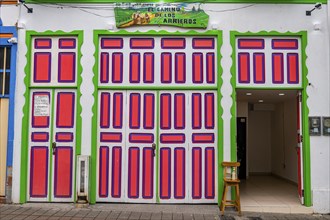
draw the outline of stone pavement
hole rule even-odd
[[[330,215],[308,214],[291,214],[269,213],[263,213],[243,212],[242,216],[238,216],[237,213],[232,210],[227,210],[223,216],[221,215],[217,206],[215,205],[165,205],[143,204],[97,204],[79,208],[73,204],[53,203],[27,203],[29,204],[18,205],[0,204],[0,220],[36,220],[34,219],[42,220],[105,220],[107,219],[114,220],[183,220],[189,219],[190,220],[274,220],[305,220],[319,219],[330,220]]]

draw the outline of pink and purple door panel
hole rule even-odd
[[[99,98],[98,115],[98,142],[97,155],[98,159],[97,168],[97,201],[104,202],[110,201],[117,202],[125,202],[125,197],[124,193],[125,191],[126,174],[125,165],[126,146],[125,142],[126,132],[126,117],[127,113],[126,100],[126,91],[99,91],[98,100]]]
[[[301,52],[300,39],[298,38],[282,37],[243,37],[235,39],[237,43],[236,52],[236,63],[237,71],[236,82],[238,87],[240,86],[265,87],[300,87],[302,82],[301,77]]]
[[[39,90],[31,90],[30,104],[31,102],[30,115],[29,142],[29,182],[28,195],[29,201],[73,201],[73,173],[75,138],[75,130],[76,94],[75,90]],[[48,187],[52,184],[52,188]]]
[[[76,37],[36,37],[32,39],[31,74],[31,86],[46,86],[50,85],[55,86],[59,85],[72,86],[76,86],[77,60],[78,59],[77,52],[77,41]]]
[[[189,97],[189,93],[176,91],[161,91],[159,97],[160,101],[159,112],[159,125],[160,133],[159,153],[159,196],[161,203],[169,203],[173,202],[178,203],[187,203],[189,200],[188,189],[189,191],[189,182],[188,178],[189,174],[189,167],[188,163],[189,159],[189,150],[188,145],[190,136],[189,135],[189,126],[187,126],[187,122],[189,119],[188,105]]]
[[[190,172],[191,182],[190,186],[191,198],[190,198],[193,203],[208,203],[217,201],[217,173],[218,169],[217,164],[217,103],[217,96],[216,92],[208,91],[195,91],[191,92],[190,101],[190,111],[191,117],[189,121],[189,124],[191,128],[191,135],[189,140],[190,150],[190,160],[191,168]]]
[[[161,203],[209,203],[216,202],[216,178],[217,172],[216,161],[217,143],[216,136],[217,132],[216,123],[217,118],[215,115],[217,110],[216,101],[216,93],[203,91],[193,92],[160,92],[160,122],[159,171],[159,195]]]
[[[126,201],[131,202],[155,203],[156,193],[156,167],[155,152],[152,146],[156,141],[156,111],[156,93],[152,91],[146,91],[142,92],[138,91],[129,91],[127,94],[127,113],[128,117],[126,125],[127,132],[126,141],[127,154],[126,155],[127,179]]]
[[[101,37],[99,51],[99,86],[133,85],[148,86],[166,86],[173,85],[178,86],[197,85],[216,85],[217,79],[216,69],[217,69],[216,49],[217,47],[215,38],[211,37]]]

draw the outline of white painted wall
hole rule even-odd
[[[224,160],[230,159],[230,124],[232,100],[231,96],[232,88],[230,81],[231,77],[232,56],[232,49],[230,43],[230,31],[234,30],[241,32],[277,31],[283,33],[289,32],[307,31],[308,43],[306,52],[308,56],[306,62],[308,69],[308,78],[311,83],[307,90],[308,97],[309,115],[330,116],[329,91],[329,27],[327,23],[329,9],[325,7],[313,12],[312,16],[305,16],[305,11],[310,9],[314,6],[310,4],[215,4],[203,4],[202,8],[210,15],[209,30],[215,24],[223,33],[223,45],[220,50],[222,57],[220,65],[223,71],[221,92],[223,96],[220,104],[224,107],[222,117],[224,121]],[[100,10],[86,9],[90,14],[75,8],[59,7],[52,5],[39,5],[29,4],[35,11],[29,15],[22,6],[19,16],[19,23],[25,23],[26,29],[19,29],[19,40],[17,74],[17,84],[15,117],[15,131],[21,131],[22,127],[21,120],[23,116],[22,109],[24,102],[23,94],[26,88],[23,81],[25,76],[24,69],[26,62],[25,56],[27,49],[25,45],[25,30],[31,30],[42,32],[48,30],[54,31],[61,30],[67,32],[74,30],[84,30],[84,42],[82,46],[82,57],[81,64],[83,68],[82,94],[81,103],[83,107],[81,115],[84,123],[82,134],[84,146],[81,153],[90,155],[91,131],[91,121],[92,113],[91,108],[94,102],[93,98],[92,69],[94,61],[93,29],[106,29],[115,23],[113,10],[106,5],[90,5]],[[330,199],[329,180],[330,173],[329,150],[329,137],[311,137],[312,182],[314,210],[318,212],[330,212],[329,203]],[[16,135],[14,143],[14,159],[13,202],[19,202],[19,188],[21,139],[20,135]],[[127,31],[135,32],[136,31],[161,30],[186,32],[187,30],[174,27],[145,26],[128,28]],[[320,23],[321,30],[314,30],[312,26],[316,22]],[[96,12],[99,16],[91,14]],[[202,32],[206,30],[196,30]]]
[[[271,150],[272,154],[271,161],[271,165],[272,173],[290,181],[297,183],[297,155],[295,147],[297,146],[297,139],[296,137],[297,133],[296,118],[297,120],[296,111],[296,100],[294,99],[292,100],[277,104],[273,113],[272,111],[272,136],[272,141]]]
[[[248,154],[249,174],[254,173],[267,174],[271,173],[271,111],[249,111],[248,120]]]
[[[0,10],[0,17],[2,21],[4,27],[5,26],[15,26],[18,19],[19,13],[19,6],[13,5],[1,5]]]

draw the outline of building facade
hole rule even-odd
[[[330,192],[329,147],[329,10],[327,1],[316,2],[308,0],[284,1],[208,1],[201,3],[184,2],[138,3],[130,1],[122,3],[89,0],[77,2],[48,0],[41,3],[32,1],[10,7],[0,9],[5,12],[2,25],[17,26],[17,46],[15,104],[15,119],[11,122],[14,127],[12,201],[24,203],[32,201],[49,202],[74,202],[82,192],[90,203],[105,202],[164,203],[220,203],[222,192],[222,161],[240,161],[242,165],[240,172],[241,178],[247,178],[254,173],[273,174],[297,184],[297,196],[305,206],[313,206],[315,212],[329,213]],[[82,169],[81,156],[88,156],[90,165]],[[248,129],[241,132],[242,122]],[[250,98],[258,95],[258,99]]]

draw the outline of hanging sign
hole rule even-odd
[[[49,96],[47,95],[38,95],[34,96],[34,116],[49,116]]]
[[[182,27],[187,28],[207,28],[209,17],[202,9],[200,3],[117,3],[114,10],[115,13],[116,25],[119,28],[123,28],[136,25],[166,25]]]

